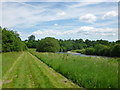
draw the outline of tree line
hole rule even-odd
[[[86,39],[87,40],[79,39],[74,39],[76,40],[72,39],[65,40],[59,39],[60,40],[51,37],[47,37],[43,39],[39,40],[35,40],[35,36],[33,35],[29,36],[27,40],[22,41],[20,38],[18,33],[14,31],[6,29],[7,28],[1,28],[0,26],[0,32],[2,32],[2,52],[19,51],[27,50],[27,48],[36,48],[37,51],[42,52],[61,52],[74,51],[80,53],[91,55],[95,55],[108,56],[115,56],[120,57],[120,40],[116,41],[110,42],[106,40],[92,40],[94,41],[90,40]],[[1,41],[0,44],[1,46]],[[1,33],[0,35],[1,37]]]
[[[29,39],[24,41],[28,47],[29,48],[35,48],[38,50],[36,51],[43,52],[62,52],[73,51],[84,54],[91,55],[109,56],[114,56],[119,57],[120,55],[120,40],[119,40],[115,42],[113,41],[114,42],[110,42],[106,40],[92,40],[94,41],[86,39],[85,41],[82,39],[75,39],[77,40],[70,39],[66,40],[58,39],[60,40],[51,37],[47,37],[43,39],[39,40],[35,40],[35,36],[33,35],[32,35],[27,38]]]

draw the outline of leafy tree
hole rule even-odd
[[[35,36],[33,35],[32,35],[27,38],[29,39],[24,41],[28,48],[36,48],[38,41],[39,40],[35,40]]]
[[[2,29],[0,25],[0,52],[2,52]]]
[[[46,37],[46,38],[38,41],[37,50],[39,52],[59,52],[60,50],[60,46],[58,40],[54,38],[50,37]]]
[[[116,43],[120,43],[120,40],[117,40]]]
[[[3,28],[2,31],[2,52],[6,52],[15,51],[19,51],[26,50],[27,49],[26,45],[22,42],[18,34],[16,34],[16,32],[8,30],[5,28]]]
[[[28,37],[28,41],[30,41],[35,40],[35,36],[33,35],[32,35]]]
[[[111,56],[113,56],[120,57],[120,44],[116,44],[112,47],[111,52]]]

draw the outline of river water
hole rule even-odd
[[[58,52],[56,53],[63,54],[68,54],[80,56],[85,57],[99,57],[110,58],[110,57],[101,56],[93,55],[87,55],[79,53],[69,52]]]

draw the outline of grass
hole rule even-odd
[[[6,53],[2,53],[2,73],[3,77],[6,72],[12,65],[15,61],[22,53],[23,52],[10,52]]]
[[[2,54],[0,52],[0,90],[1,90],[2,86]]]
[[[48,65],[58,72],[59,72],[66,77],[76,83],[80,86],[87,88],[117,88],[118,86],[118,64],[117,59],[113,58],[94,57],[86,57],[74,56],[69,54],[65,54],[49,53],[39,53],[34,50],[36,49],[31,49],[30,52],[41,60]]]
[[[77,50],[71,50],[71,52],[74,52],[84,54],[85,53],[85,49],[79,49]]]
[[[3,88],[80,88],[78,87],[80,86],[76,85],[58,73],[53,70],[53,69],[49,67],[45,64],[42,62],[37,58],[28,52],[27,51],[25,52],[15,52],[3,53],[3,74],[4,72],[3,77]],[[6,65],[5,63],[6,61]]]

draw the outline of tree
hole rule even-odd
[[[93,44],[91,40],[86,39],[85,42],[85,43],[87,46],[88,47],[94,46],[93,45]]]
[[[6,52],[15,51],[20,51],[28,49],[27,48],[25,44],[25,43],[22,42],[18,34],[16,34],[16,32],[8,30],[5,28],[3,29],[2,30],[2,52]]]
[[[35,40],[35,36],[33,35],[32,35],[27,38],[29,39],[24,41],[28,48],[36,48],[37,44],[37,42],[39,41]]]
[[[30,41],[35,40],[35,36],[33,35],[32,35],[28,37],[28,41]]]
[[[116,44],[112,47],[111,52],[111,56],[113,56],[120,57],[120,44]]]
[[[2,52],[2,29],[0,25],[0,52]]]
[[[46,38],[38,41],[37,49],[35,49],[39,52],[59,52],[60,50],[60,46],[58,40],[54,38],[50,37],[46,37]]]

